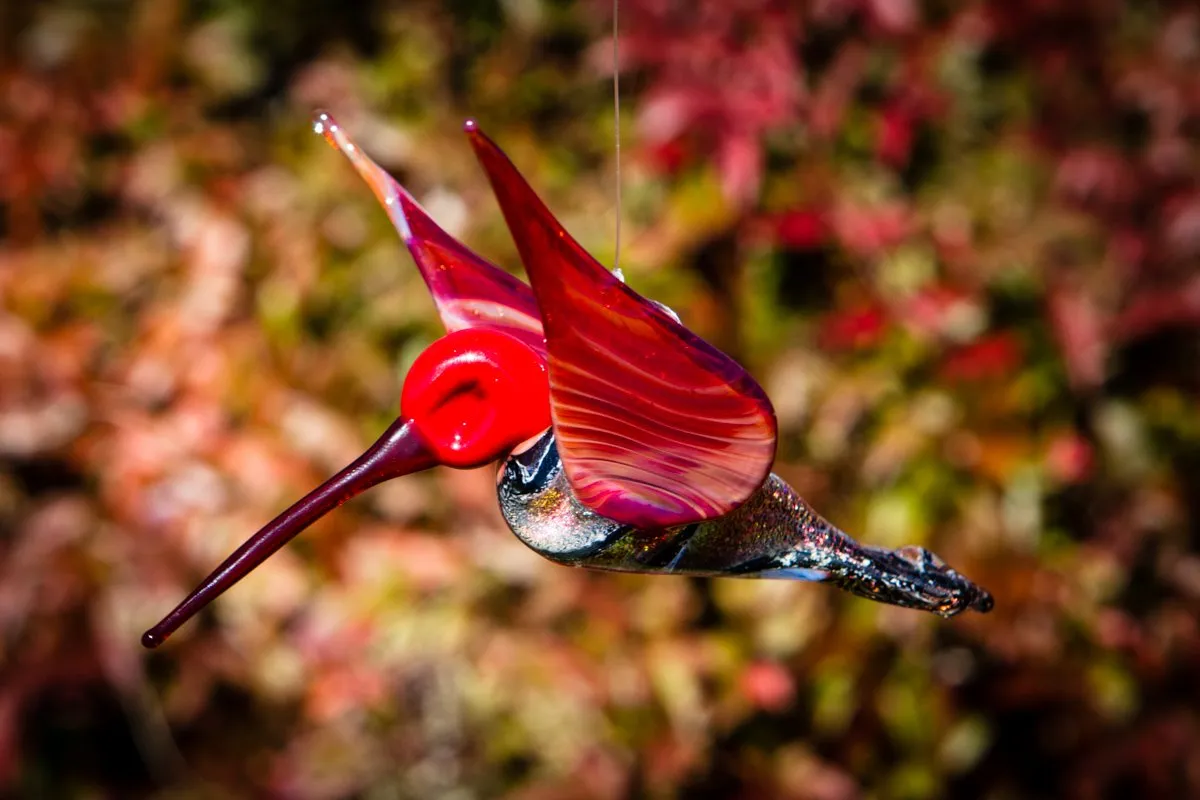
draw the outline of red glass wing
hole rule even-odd
[[[552,417],[560,456],[574,492],[587,507],[609,518],[641,528],[659,528],[711,519],[733,510],[762,485],[774,459],[777,429],[773,408],[760,386],[735,362],[629,288],[581,248],[550,213],[501,150],[469,121],[466,130],[487,174],[527,270],[546,334]]]
[[[493,328],[503,330],[544,355],[545,349],[542,327],[533,293],[527,285],[467,248],[440,228],[408,192],[352,142],[338,123],[329,114],[321,113],[313,126],[331,144],[343,152],[376,195],[411,253],[431,293],[440,317],[448,332],[469,328]]]

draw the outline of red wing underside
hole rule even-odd
[[[316,130],[331,144],[343,152],[376,195],[413,257],[430,291],[441,319],[448,332],[466,328],[495,328],[511,334],[545,356],[544,339],[536,302],[529,286],[491,263],[457,241],[438,226],[405,189],[355,145],[330,115],[320,113],[315,123]]]
[[[500,149],[470,122],[467,132],[487,174],[530,278],[546,337],[553,423],[559,452],[568,478],[580,501],[601,515],[641,528],[660,528],[711,519],[731,511],[759,488],[769,471],[775,454],[776,424],[773,409],[763,390],[739,365],[633,291],[582,249],[554,218]]]

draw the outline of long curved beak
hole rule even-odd
[[[282,513],[252,536],[219,566],[173,610],[157,624],[145,632],[141,641],[145,648],[157,648],[177,629],[318,519],[378,483],[435,466],[437,462],[427,450],[411,421],[402,418],[395,421],[379,439],[361,456]]]

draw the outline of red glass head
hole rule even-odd
[[[521,442],[544,431],[550,424],[549,391],[545,361],[515,337],[493,329],[461,330],[436,340],[415,361],[404,385],[401,402],[401,417],[411,419],[420,437],[439,464],[467,469],[494,461]]]

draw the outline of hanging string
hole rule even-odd
[[[619,64],[619,41],[618,12],[619,0],[613,0],[613,82],[614,116],[615,170],[615,196],[616,214],[613,270],[619,274],[622,206],[621,201],[621,175],[620,160],[621,138],[620,113]]]

